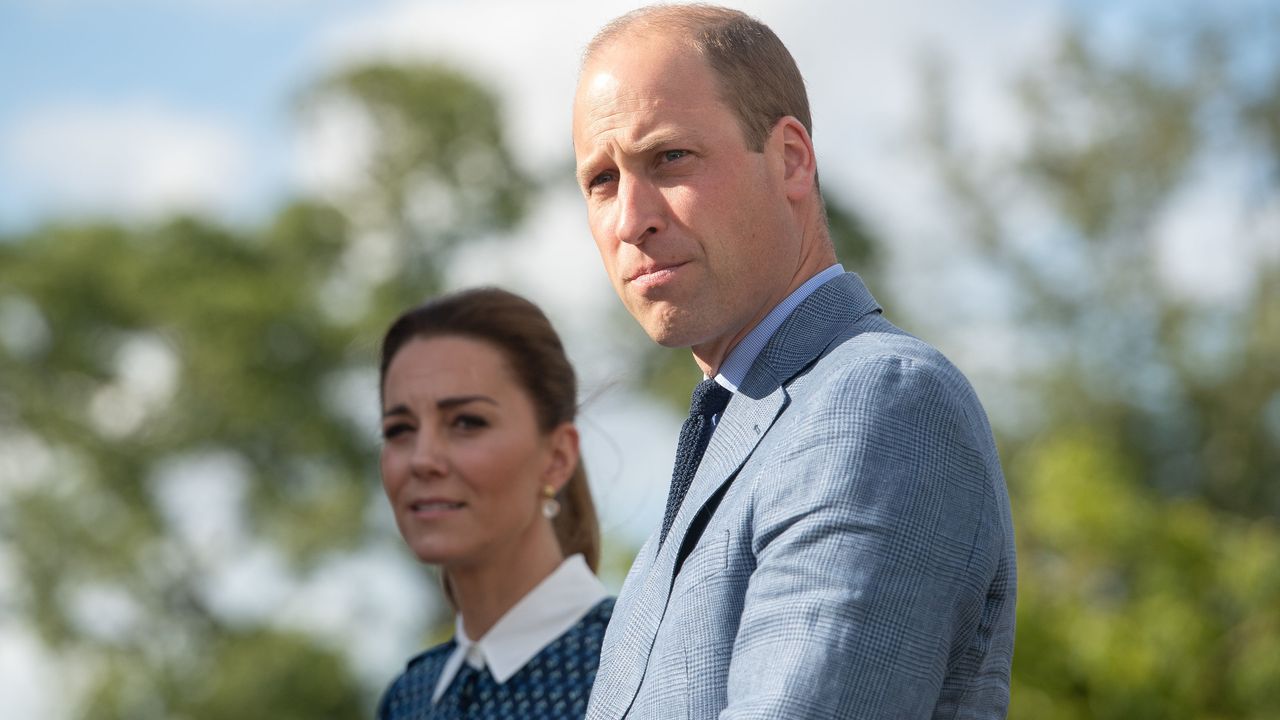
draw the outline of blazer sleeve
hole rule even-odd
[[[908,356],[858,357],[806,386],[807,397],[793,399],[796,408],[779,420],[780,442],[773,444],[753,487],[752,545],[757,564],[750,577],[730,665],[724,718],[929,718],[934,714],[950,666],[962,661],[969,647],[982,642],[983,602],[1004,548],[995,491],[1004,489],[984,415],[966,381],[950,366]]]

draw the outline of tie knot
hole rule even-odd
[[[699,415],[708,416],[721,414],[724,410],[732,396],[732,392],[722,386],[713,379],[708,379],[701,382],[694,388],[691,399],[690,416]]]

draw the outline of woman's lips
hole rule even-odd
[[[434,498],[415,501],[409,504],[409,510],[415,517],[424,518],[432,518],[446,515],[461,509],[466,505],[462,502]]]

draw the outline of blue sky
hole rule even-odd
[[[457,58],[501,75],[520,74],[523,69],[467,51],[468,43],[496,55],[545,46],[511,35],[547,37],[562,49],[559,66],[537,57],[528,71],[572,72],[565,62],[600,22],[637,3],[624,1],[519,3],[510,1],[280,0],[5,0],[0,3],[0,232],[17,230],[43,217],[77,212],[128,217],[173,207],[143,189],[125,199],[122,186],[133,178],[125,158],[81,158],[85,174],[103,167],[101,179],[78,175],[75,155],[85,144],[58,145],[60,123],[78,115],[85,124],[101,116],[103,132],[83,143],[111,144],[111,130],[119,125],[171,129],[176,148],[183,130],[221,136],[233,155],[201,177],[193,168],[173,169],[154,158],[152,183],[162,185],[176,173],[174,194],[200,198],[197,207],[232,220],[259,219],[297,186],[291,145],[298,135],[290,97],[344,53],[377,54],[379,37],[400,50],[416,36],[423,54]],[[1154,17],[1173,22],[1191,2],[1072,0],[964,0],[943,5],[916,0],[896,4],[893,10],[872,2],[779,2],[749,0],[737,3],[779,28],[805,66],[805,53],[815,58],[808,70],[816,107],[836,101],[811,70],[818,62],[825,72],[834,58],[901,70],[923,46],[942,47],[970,75],[993,77],[998,66],[1025,60],[1039,34],[1068,14],[1108,19],[1095,25],[1130,38]],[[1234,0],[1220,5],[1224,14],[1264,7],[1267,0]],[[547,128],[568,120],[545,110],[537,114]],[[874,106],[882,89],[871,89],[867,103]],[[126,144],[119,152],[146,153]]]
[[[315,75],[309,45],[320,30],[354,11],[368,12],[375,3],[342,1],[260,3],[77,1],[0,3],[0,132],[9,135],[17,124],[43,108],[112,108],[134,103],[174,109],[238,130],[253,159],[241,195],[232,204],[232,211],[264,211],[285,184],[286,142],[292,130],[290,96]],[[59,211],[58,194],[45,185],[30,186],[8,157],[0,156],[0,229],[26,225],[41,214]]]
[[[158,93],[209,110],[258,108],[274,102],[279,89],[298,78],[300,50],[309,34],[337,7],[335,3],[318,3],[306,13],[298,6],[250,12],[247,6],[224,8],[214,4],[136,3],[109,2],[8,4],[0,7],[0,40],[9,55],[23,62],[6,63],[0,71],[5,87],[4,109],[11,113],[14,103],[56,100],[67,94],[106,98],[123,90]]]
[[[66,215],[68,212],[125,216],[163,211],[183,204],[155,199],[167,193],[198,197],[197,208],[231,219],[256,218],[269,211],[294,186],[289,148],[298,132],[291,109],[291,96],[356,46],[355,55],[377,55],[380,36],[402,55],[408,45],[425,54],[459,59],[502,77],[523,71],[469,51],[469,45],[485,48],[484,53],[540,47],[535,35],[555,44],[561,64],[553,66],[540,57],[531,69],[550,68],[570,79],[574,55],[592,28],[635,3],[355,2],[350,0],[56,0],[0,3],[0,231],[19,229],[46,215]],[[741,3],[743,7],[781,25],[797,28],[795,36],[833,16],[889,16],[887,38],[945,26],[948,13],[918,13],[924,3],[894,14],[860,2],[861,8],[840,9],[841,3],[775,3],[766,1]],[[971,25],[971,33],[1007,15],[1011,0],[960,3],[950,15]],[[183,133],[214,135],[230,150],[220,160],[210,143],[186,142],[196,168],[171,168],[172,160],[152,157],[145,129],[160,135],[153,153],[183,154]],[[1013,13],[1024,28],[1026,18],[1043,18],[1056,2]],[[171,189],[141,190],[126,197],[127,183],[152,176],[151,184]],[[557,102],[566,107],[572,81],[561,82]],[[133,147],[120,128],[140,128]],[[173,147],[160,142],[172,134]]]

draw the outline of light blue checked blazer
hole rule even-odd
[[[818,289],[793,312],[766,345],[721,418],[689,492],[664,544],[659,547],[656,531],[638,554],[617,601],[587,713],[588,720],[712,718],[1003,718],[1006,713],[1014,635],[1015,549],[1007,491],[986,415],[966,379],[936,350],[891,325],[856,274],[843,274]]]

